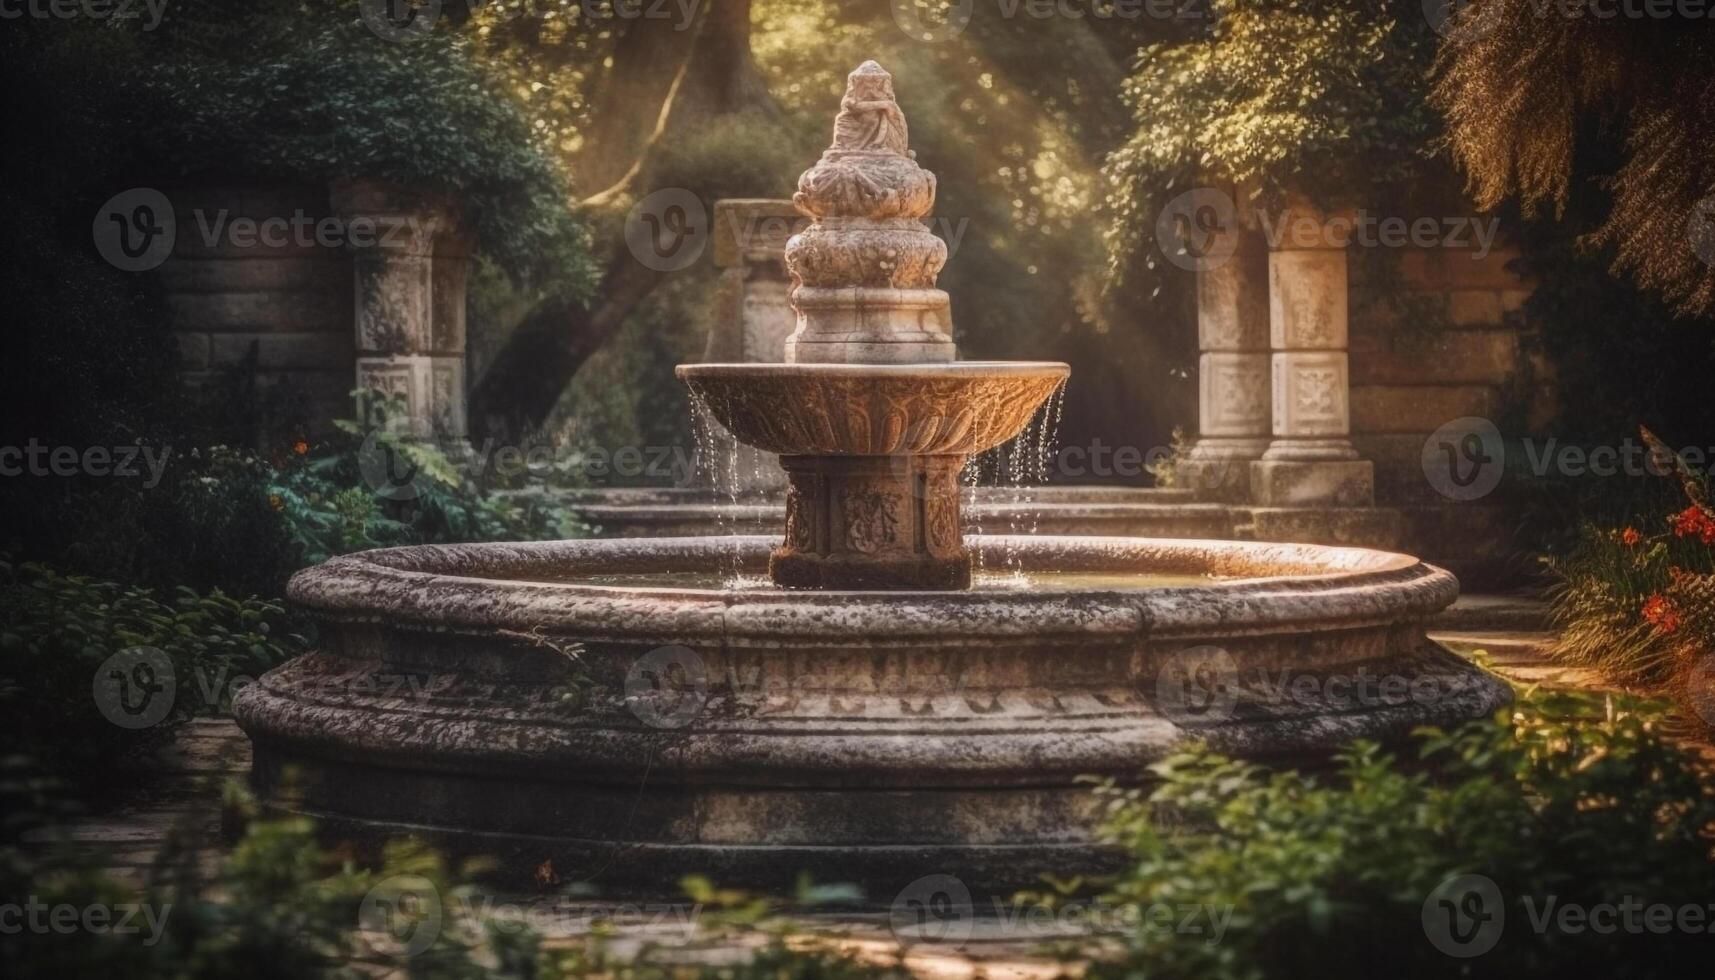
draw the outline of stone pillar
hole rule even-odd
[[[783,362],[785,341],[796,327],[796,315],[790,305],[790,280],[783,261],[786,241],[809,223],[788,200],[762,199],[717,200],[714,207],[713,259],[717,268],[721,270],[717,287],[717,312],[703,358],[709,362]]]
[[[1215,234],[1230,240],[1216,245],[1210,253],[1229,257],[1196,272],[1199,346],[1199,421],[1197,441],[1178,468],[1179,482],[1205,499],[1236,502],[1249,498],[1250,463],[1263,455],[1270,442],[1270,367],[1269,258],[1265,239],[1258,229],[1233,222]]]
[[[467,437],[465,382],[466,339],[465,304],[471,238],[460,223],[456,202],[445,196],[373,180],[336,180],[329,194],[335,211],[344,223],[354,268],[356,387],[399,397],[404,407],[387,420],[394,431],[417,438],[453,441]]]
[[[1354,227],[1352,214],[1324,212],[1297,200],[1278,217],[1281,232],[1268,257],[1273,438],[1262,458],[1250,466],[1252,502],[1265,507],[1368,507],[1374,502],[1372,463],[1360,459],[1350,440],[1350,390],[1348,368],[1348,275],[1346,250]]]
[[[790,304],[790,277],[785,267],[784,251],[787,240],[808,225],[808,219],[798,213],[789,199],[728,199],[714,203],[713,261],[720,272],[716,289],[716,308],[703,359],[712,363],[783,363],[786,339],[796,327],[796,314]],[[742,492],[768,494],[783,493],[788,480],[775,455],[726,439],[724,449],[736,471],[730,477],[733,487]]]

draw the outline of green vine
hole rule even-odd
[[[1322,202],[1372,205],[1393,197],[1420,175],[1440,132],[1439,120],[1424,101],[1425,77],[1438,42],[1416,0],[1211,0],[1209,29],[1190,41],[1152,45],[1142,50],[1123,90],[1137,126],[1128,140],[1108,156],[1104,169],[1111,188],[1106,203],[1110,288],[1131,278],[1160,279],[1160,257],[1145,249],[1164,204],[1196,183],[1222,182],[1250,188],[1266,201],[1291,188]]]

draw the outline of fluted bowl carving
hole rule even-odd
[[[1050,362],[955,362],[942,364],[690,364],[677,367],[677,374],[736,439],[765,451],[785,455],[968,455],[988,450],[1016,436],[1070,373],[1067,364]]]

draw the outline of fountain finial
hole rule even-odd
[[[792,300],[799,324],[785,346],[789,362],[888,363],[935,363],[955,360],[947,293],[936,288],[936,279],[948,256],[946,246],[922,222],[934,208],[936,176],[917,164],[909,147],[907,123],[894,94],[892,75],[871,59],[850,73],[834,126],[832,142],[815,165],[801,174],[793,204],[814,221],[786,244],[785,259],[793,280]]]
[[[868,60],[848,75],[846,92],[836,119],[831,150],[880,152],[909,157],[915,156],[909,149],[908,128],[893,91],[891,75],[874,60]]]

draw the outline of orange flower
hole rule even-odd
[[[307,454],[309,447],[307,441],[300,439],[293,444],[293,452],[298,455],[303,455]]]
[[[1621,535],[1621,539],[1624,544],[1628,546],[1636,546],[1641,540],[1641,534],[1636,528],[1628,526],[1623,531]]]
[[[1715,521],[1701,508],[1694,504],[1672,517],[1672,530],[1676,537],[1698,536],[1703,544],[1715,544]]]
[[[1671,600],[1659,594],[1653,594],[1647,599],[1642,608],[1643,619],[1664,633],[1674,633],[1681,624],[1681,615]]]

